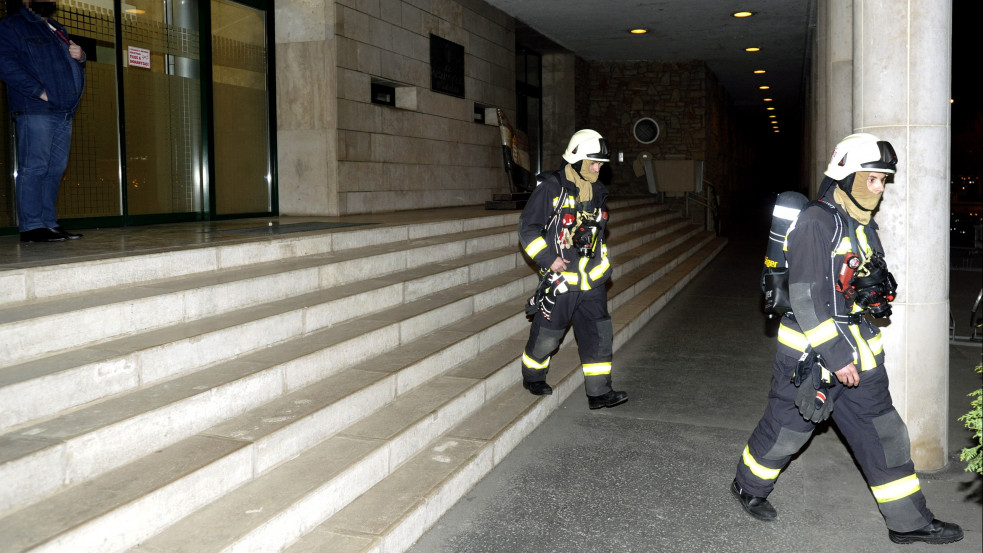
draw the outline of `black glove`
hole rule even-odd
[[[829,418],[833,409],[833,402],[828,390],[832,384],[829,376],[830,372],[824,370],[820,356],[811,351],[801,357],[792,381],[799,389],[795,400],[795,404],[803,418],[814,423],[819,423]]]
[[[543,274],[535,294],[527,300],[525,307],[525,312],[527,316],[533,316],[538,311],[542,313],[546,319],[550,319],[553,306],[555,305],[557,295],[568,290],[565,280],[560,273],[548,271]]]
[[[548,273],[549,285],[539,305],[540,311],[548,321],[551,317],[552,311],[555,304],[557,295],[566,292],[568,288],[564,277],[558,273]]]

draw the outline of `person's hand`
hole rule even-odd
[[[834,373],[843,386],[852,387],[859,385],[860,381],[860,377],[854,364],[850,363]]]
[[[559,257],[557,257],[550,267],[550,270],[554,272],[564,272],[567,268],[568,261]]]
[[[76,60],[79,61],[83,60],[84,54],[80,46],[73,42],[74,41],[69,40],[69,46],[68,50],[71,57]]]
[[[40,99],[46,102],[48,102],[48,98],[46,92],[47,91],[43,91],[40,96]]]

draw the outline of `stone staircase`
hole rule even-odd
[[[552,361],[549,379],[555,395],[538,398],[520,388],[519,359],[529,330],[522,305],[538,282],[516,243],[517,212],[475,212],[474,217],[421,224],[382,225],[2,272],[0,299],[0,550],[7,552],[298,552],[318,551],[395,553],[406,549],[583,382],[571,335]],[[645,198],[612,202],[608,242],[614,264],[609,300],[618,348],[643,325],[726,244]]]

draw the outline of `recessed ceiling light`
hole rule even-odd
[[[632,34],[645,34],[649,32],[649,30],[645,28],[634,28],[636,29],[631,29],[628,31]]]
[[[765,74],[766,72],[766,70],[760,69],[752,71],[755,74]]]
[[[132,14],[141,15],[146,13],[146,11],[141,9],[135,8],[128,8],[123,10],[125,13]]]
[[[758,87],[760,88],[758,89],[763,90],[769,90],[770,88],[770,86],[768,85],[762,85]]]
[[[775,110],[775,108],[773,107],[767,107],[766,110],[771,111]]]
[[[749,17],[753,15],[753,12],[747,11],[740,11],[732,14],[732,16],[738,18],[742,18]]]
[[[771,114],[770,113],[769,118],[776,118],[777,116],[775,114]]]
[[[756,52],[760,51],[760,48],[758,47],[749,47],[744,49],[746,50],[744,51],[751,52]]]

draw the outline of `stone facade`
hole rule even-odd
[[[647,190],[644,177],[636,177],[631,164],[641,152],[650,152],[654,159],[691,159],[702,160],[706,159],[707,73],[703,62],[671,63],[641,62],[592,62],[586,65],[587,74],[577,82],[588,82],[588,101],[587,123],[605,136],[615,157],[619,151],[624,153],[624,163],[611,163],[611,185],[619,191],[641,193]],[[660,125],[660,135],[656,143],[641,144],[632,135],[633,124],[641,117],[650,117]]]
[[[509,191],[502,163],[498,127],[474,122],[474,105],[504,108],[511,118],[515,112],[515,23],[510,16],[478,0],[287,0],[277,3],[277,81],[280,213],[286,215],[336,215],[464,205],[480,205],[495,193]],[[624,162],[609,165],[611,185],[617,193],[646,193],[645,177],[636,177],[631,164],[643,150],[657,159],[690,159],[707,161],[707,177],[723,192],[734,187],[733,164],[742,158],[729,102],[703,61],[672,63],[587,61],[568,54],[550,54],[543,57],[543,171],[557,169],[569,136],[578,128],[595,128],[608,138],[615,153],[623,152]],[[463,46],[465,54],[465,93],[463,99],[430,90],[430,34]],[[661,127],[660,139],[652,144],[641,144],[632,137],[632,125],[641,117],[653,117]],[[396,88],[396,107],[371,103],[371,83],[380,81]]]
[[[421,208],[482,204],[495,192],[506,192],[509,186],[502,164],[498,127],[474,122],[475,103],[514,111],[514,24],[511,17],[477,0],[290,0],[277,6],[279,150],[280,207],[283,215],[368,213]],[[430,38],[432,34],[465,47],[465,90],[464,99],[431,91]],[[371,103],[371,85],[374,81],[396,86],[397,107]]]
[[[721,197],[734,197],[747,173],[751,157],[748,144],[737,131],[737,121],[731,101],[703,61],[668,63],[634,61],[630,62],[595,61],[578,63],[578,83],[588,83],[577,89],[578,127],[594,128],[607,137],[616,160],[610,165],[612,193],[646,193],[648,188],[644,177],[636,176],[631,165],[642,152],[649,152],[655,160],[688,159],[705,161],[704,178],[711,182]],[[652,144],[642,144],[632,136],[634,122],[643,117],[653,118],[660,126],[660,137]],[[622,152],[625,160],[619,163],[616,156]],[[726,216],[727,207],[722,204],[722,212]]]

